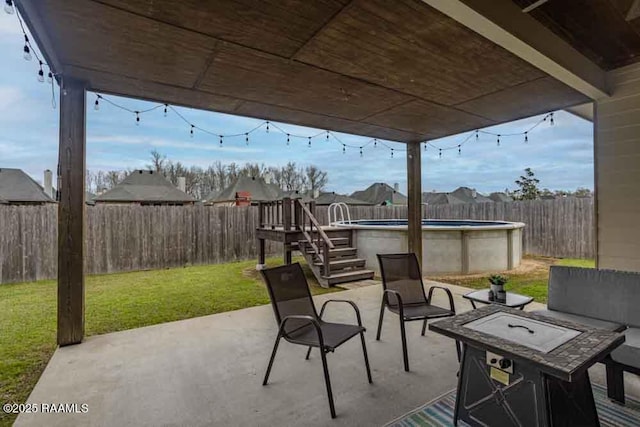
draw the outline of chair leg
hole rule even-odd
[[[333,397],[328,368],[327,363],[325,350],[321,348],[320,350],[323,366],[324,375],[325,381],[328,397],[331,415],[332,418],[335,418],[336,416]]]
[[[272,352],[265,376],[263,382],[263,386],[267,385],[269,376],[272,368],[275,357],[279,344],[281,338],[281,334],[279,332],[278,334]]]
[[[380,312],[378,326],[376,338],[376,340],[380,340],[384,314],[385,308],[384,299],[382,303],[381,302],[381,307]]]
[[[424,319],[422,329],[421,335],[424,336],[425,336],[426,329],[427,325],[428,319]]]
[[[620,365],[610,360],[606,364],[606,370],[607,390],[608,398],[623,405],[625,404],[624,379],[623,369]]]
[[[308,360],[309,360],[310,354],[312,350],[313,347],[311,346],[309,346],[306,355],[305,359]]]
[[[363,353],[366,369],[369,384],[370,383],[372,383],[372,379],[371,375],[369,362],[366,347],[365,341],[364,334],[363,332],[360,332],[360,336],[362,345]]]
[[[404,320],[402,316],[399,316],[400,322],[401,335],[403,352],[404,368],[405,371],[409,372],[409,366],[408,355],[406,337],[405,327]]]

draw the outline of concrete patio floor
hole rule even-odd
[[[268,305],[92,337],[80,345],[58,348],[29,398],[28,403],[88,403],[88,412],[77,414],[23,414],[16,421],[16,426],[186,426],[236,425],[286,426],[291,425],[380,426],[454,388],[456,384],[457,360],[453,341],[432,332],[420,337],[421,322],[408,322],[407,329],[411,373],[403,372],[398,317],[387,312],[381,341],[374,341],[381,294],[380,284],[352,289],[337,294],[314,297],[317,305],[330,298],[352,299],[360,308],[367,329],[366,338],[374,383],[368,385],[359,339],[353,339],[328,355],[328,360],[337,412],[335,421],[330,418],[319,353],[315,350],[309,362],[304,359],[306,349],[283,341],[277,354],[269,385],[264,388],[261,383],[276,333],[272,309]],[[356,322],[350,306],[336,303],[325,314],[327,320]],[[456,308],[461,312],[471,309],[469,302],[460,297],[469,289],[447,285],[454,292]],[[592,381],[604,384],[604,370],[598,365],[592,369]],[[627,393],[637,395],[640,387],[636,377],[627,382]],[[442,293],[436,296],[436,304],[446,306],[446,296]],[[536,309],[544,306],[534,303],[527,308]]]

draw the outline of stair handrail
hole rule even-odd
[[[338,210],[340,213],[340,221],[345,224],[345,216],[344,211],[346,211],[347,220],[346,222],[351,225],[351,219],[349,207],[345,202],[334,202],[329,205],[328,212],[328,222],[330,226],[338,221]],[[334,221],[332,221],[332,212],[333,216]]]
[[[330,250],[335,248],[335,247],[312,212],[315,205],[314,201],[310,202],[311,208],[310,210],[300,199],[296,199],[297,206],[301,213],[298,225],[303,235],[323,265],[324,269],[324,275],[328,277],[330,276]],[[305,216],[308,218],[310,227],[309,233],[305,228],[306,223]],[[317,240],[314,240],[314,226],[316,229]]]
[[[322,228],[322,227],[311,211],[309,209],[300,199],[296,199],[296,201],[302,208],[303,213],[307,216],[311,224],[316,227],[319,235],[326,245],[331,249],[335,248],[333,244],[327,235]],[[303,228],[302,230],[304,231],[304,219],[302,222]]]

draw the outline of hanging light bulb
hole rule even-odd
[[[346,147],[344,143],[343,145],[343,148],[342,151],[344,155],[346,152]]]
[[[475,132],[475,135],[476,143],[479,139],[479,132],[477,129]]]
[[[136,117],[136,126],[139,126],[140,122],[140,118],[139,111],[135,111]]]
[[[439,157],[441,160],[442,156],[442,150],[440,147],[439,152]]]
[[[290,134],[287,133],[287,146],[291,145],[290,144]]]
[[[425,141],[424,146],[424,150],[426,153],[427,149],[427,145],[428,145]]]
[[[394,150],[392,147],[390,150],[391,154],[390,152],[391,155],[391,158],[395,157],[394,156]]]
[[[363,157],[363,147],[361,146],[360,145],[359,150],[360,157]]]
[[[100,109],[99,102],[99,96],[98,96],[95,101],[94,104],[94,110],[97,111]]]
[[[164,104],[164,117],[167,117],[168,109],[168,104]]]
[[[456,146],[458,147],[458,154],[460,157],[461,153],[461,145]]]
[[[39,61],[39,67],[38,76],[37,78],[38,82],[43,83],[44,81],[44,72],[42,68],[42,61]]]
[[[5,0],[5,2],[4,11],[8,14],[12,14],[14,13],[14,9],[13,2],[12,0]]]
[[[329,139],[329,132],[327,129],[326,134],[326,141],[330,140]]]
[[[377,139],[374,139],[374,148],[377,148]]]
[[[502,135],[498,134],[497,137],[497,146],[500,146],[500,136]]]
[[[245,142],[248,147],[249,144],[249,138],[248,133],[245,133]]]
[[[309,135],[308,140],[308,148],[311,148],[311,138]]]
[[[53,82],[53,75],[51,71],[48,72],[47,82],[50,84],[54,83]]]
[[[221,148],[223,145],[223,135],[219,135],[219,144]]]
[[[192,123],[190,126],[190,137],[193,138],[194,134],[194,126]]]
[[[23,58],[27,61],[31,61],[32,57],[30,49],[28,45],[28,44],[25,43],[23,50]],[[25,38],[26,40],[26,35]]]
[[[269,121],[267,121],[266,124],[266,133],[269,133]]]
[[[524,140],[525,143],[528,143],[528,132],[527,130],[524,134],[525,137]]]
[[[550,125],[553,126],[554,124],[554,113],[550,113]]]

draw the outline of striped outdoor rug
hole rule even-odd
[[[443,427],[453,426],[452,421],[456,395],[455,390],[453,390],[417,409],[389,423],[388,426],[397,427],[412,427],[416,426]],[[593,388],[597,411],[599,416],[602,427],[623,427],[640,426],[640,402],[627,397],[625,406],[621,406],[610,402],[606,396],[606,388],[593,384]],[[469,426],[463,422],[459,422],[458,426]]]

